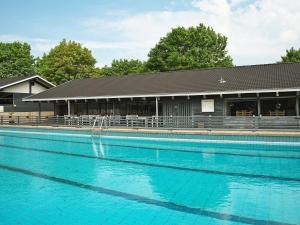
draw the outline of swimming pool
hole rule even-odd
[[[89,131],[81,131],[38,129],[0,128],[0,224],[20,224],[24,225],[43,224],[142,224],[161,225],[216,224],[236,225],[245,224],[268,224],[272,225],[287,224],[300,224],[300,137],[263,137],[159,134],[102,132],[101,138],[91,136]]]

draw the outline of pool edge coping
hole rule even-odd
[[[129,128],[104,128],[103,131],[119,132],[138,133],[156,133],[161,134],[159,133],[168,134],[188,134],[211,135],[215,135],[238,136],[267,136],[274,137],[278,136],[279,137],[283,136],[294,137],[300,137],[300,130],[291,131],[289,130],[229,130],[217,129],[207,130],[185,129],[180,129],[150,128]],[[82,130],[87,131],[93,129],[89,127],[80,127],[58,126],[39,126],[17,125],[0,125],[0,127],[7,128],[33,128],[31,129],[37,128],[57,130],[74,130],[78,131]]]

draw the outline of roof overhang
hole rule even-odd
[[[18,84],[21,83],[34,79],[38,78],[39,79],[43,82],[47,84],[47,85],[51,87],[55,87],[56,86],[52,83],[43,78],[38,75],[33,75],[35,76],[28,77],[21,80],[16,81],[2,86],[0,86],[0,90],[5,89],[5,88],[13,86]]]
[[[218,92],[201,92],[179,93],[164,93],[150,94],[146,94],[138,95],[140,94],[132,95],[118,95],[96,96],[85,96],[67,97],[45,98],[40,98],[30,99],[31,96],[22,99],[26,102],[49,101],[59,101],[78,100],[109,99],[114,99],[135,98],[139,98],[160,97],[169,97],[190,96],[201,96],[214,95],[218,95],[241,94],[261,93],[294,92],[300,92],[300,88],[289,88],[287,89],[271,89],[249,90],[228,91]]]

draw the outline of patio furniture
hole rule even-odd
[[[269,114],[271,116],[285,116],[285,110],[277,110],[273,111],[270,111]]]
[[[245,117],[254,115],[253,114],[253,112],[252,111],[244,110],[238,110],[240,111],[236,111],[236,116]]]

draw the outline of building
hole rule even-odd
[[[43,103],[44,104],[39,104],[27,102],[23,102],[22,99],[25,97],[31,96],[32,94],[36,94],[56,86],[39,76],[35,75],[35,76],[22,77],[8,78],[0,78],[0,115],[33,116],[38,115],[39,111],[46,115],[53,115],[53,104]]]
[[[24,99],[25,102],[53,102],[55,106],[55,115],[125,115],[152,116],[181,116],[185,117],[192,116],[235,116],[239,117],[258,116],[299,116],[300,70],[300,63],[288,63],[286,64],[271,64],[233,67],[229,68],[218,68],[168,72],[139,75],[132,75],[116,77],[105,77],[74,80]]]

